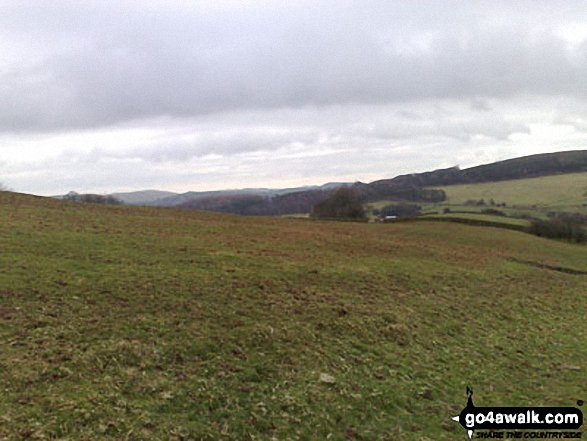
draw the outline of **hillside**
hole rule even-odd
[[[112,196],[113,196],[121,201],[126,204],[137,205],[154,205],[158,201],[164,198],[170,197],[175,195],[176,193],[164,191],[154,190],[144,190],[140,191],[117,193],[113,193]]]
[[[531,177],[558,175],[587,170],[587,151],[571,151],[536,155],[512,159],[461,170],[457,167],[416,174],[405,175],[372,182],[367,184],[358,182],[352,185],[356,193],[368,204],[382,200],[424,203],[428,204],[444,202],[446,188],[429,188],[467,183],[471,184],[489,182],[524,179]],[[273,193],[269,192],[252,194],[242,190],[239,195],[248,195],[236,197],[237,193],[199,194],[185,194],[162,200],[158,205],[176,206],[246,215],[283,215],[297,213],[310,213],[313,205],[323,200],[328,194],[324,191],[331,188],[323,187],[288,192],[291,196],[284,198],[284,193]]]
[[[0,192],[0,320],[0,388],[0,438],[135,439],[326,439],[450,440],[465,436],[461,428],[448,419],[463,408],[466,384],[475,388],[478,405],[572,405],[584,395],[587,326],[581,306],[587,302],[587,247],[546,240],[518,232],[435,223],[380,224],[333,223],[274,218],[250,218],[184,210],[81,204]]]
[[[288,194],[312,191],[320,192],[337,188],[349,184],[343,183],[328,183],[320,186],[310,186],[290,188],[275,189],[261,188],[252,188],[233,190],[226,190],[195,192],[188,192],[171,196],[160,200],[150,205],[157,206],[174,207],[183,206],[183,208],[192,208],[189,204],[198,205],[202,205],[198,201],[203,200],[202,204],[213,206],[220,212],[235,212],[230,210],[230,205],[232,200],[238,200],[242,201],[250,199],[253,204],[257,202],[259,198],[274,198]],[[229,201],[228,206],[224,206],[224,201]]]
[[[552,175],[587,171],[587,150],[579,150],[533,155],[511,159],[469,168],[462,170],[457,167],[416,174],[402,175],[392,179],[377,181],[371,184],[413,185],[422,187],[441,186],[470,183],[494,182]]]
[[[504,202],[508,205],[531,206],[541,209],[557,211],[577,211],[582,209],[587,202],[587,173],[570,173],[566,174],[533,178],[487,183],[457,185],[441,187],[447,193],[447,202],[451,204],[465,204],[467,200],[484,200],[488,202],[492,199],[498,203]]]
[[[277,189],[257,188],[195,192],[189,192],[178,194],[151,190],[135,192],[112,194],[117,198],[128,204],[184,208],[247,215],[284,215],[310,213],[314,205],[324,200],[331,191],[341,186],[352,186],[354,190],[365,203],[375,203],[379,201],[411,202],[428,204],[444,202],[446,189],[433,187],[524,179],[531,177],[548,176],[587,171],[587,151],[571,151],[536,155],[512,159],[461,170],[457,167],[401,176],[367,183],[330,183],[319,186]]]
[[[178,208],[193,209],[245,215],[288,215],[300,213],[309,213],[315,205],[328,197],[331,191],[308,190],[277,195],[270,197],[264,197],[257,195],[239,194],[241,195],[229,195],[195,199],[177,206]]]

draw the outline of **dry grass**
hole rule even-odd
[[[314,222],[299,219],[249,218],[181,210],[83,205],[0,192],[0,390],[0,439],[325,439],[388,440],[456,439],[465,435],[449,418],[463,407],[466,384],[475,387],[477,405],[572,405],[584,396],[587,326],[581,306],[587,302],[587,277],[541,268],[526,262],[587,271],[587,248],[504,230],[435,223],[377,224]]]

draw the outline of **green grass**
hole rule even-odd
[[[477,200],[484,199],[487,203],[492,199],[497,203],[506,202],[507,206],[516,205],[531,207],[535,205],[537,209],[559,211],[575,211],[586,212],[587,196],[587,173],[573,173],[533,178],[475,184],[459,185],[440,187],[447,193],[448,203],[455,205],[463,205],[468,199]]]
[[[464,430],[448,419],[464,407],[466,384],[474,387],[477,406],[572,405],[586,397],[587,324],[583,307],[587,300],[587,277],[538,267],[533,264],[587,271],[587,247],[552,241],[513,231],[433,222],[381,224],[318,222],[297,219],[249,218],[183,210],[85,205],[0,192],[0,439],[220,439],[449,440],[465,438]]]
[[[509,225],[530,226],[530,221],[525,219],[513,218],[502,216],[491,215],[478,213],[448,213],[444,214],[440,214],[427,216],[433,218],[448,219],[470,219],[475,220],[492,222]]]
[[[571,173],[544,177],[485,183],[456,185],[441,187],[447,194],[447,201],[440,203],[416,203],[422,207],[422,213],[429,213],[436,212],[440,215],[446,207],[453,211],[479,213],[488,208],[494,208],[501,211],[509,218],[522,218],[529,217],[541,219],[547,219],[548,212],[587,213],[587,173]],[[393,201],[383,200],[366,204],[367,210],[380,209],[387,205],[397,203]],[[466,205],[466,201],[478,201],[483,199],[487,205]],[[506,203],[505,207],[494,207],[490,206],[491,199],[496,204]],[[463,213],[451,215],[463,218],[476,215]],[[503,218],[502,222],[510,222]]]

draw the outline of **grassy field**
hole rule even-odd
[[[473,387],[477,406],[575,406],[578,399],[586,400],[587,340],[587,247],[543,239],[516,231],[432,222],[384,224],[316,222],[300,219],[248,218],[191,211],[137,207],[85,205],[0,192],[0,439],[143,440],[179,439],[272,440],[465,440],[465,431],[449,419],[465,407],[465,385]]]
[[[484,199],[487,203],[492,199],[497,203],[505,202],[509,206],[516,205],[530,207],[535,205],[537,209],[559,211],[586,212],[587,196],[587,173],[574,173],[526,179],[465,185],[459,185],[440,187],[447,193],[448,203],[455,205],[463,205],[468,199],[477,200]]]
[[[482,215],[482,211],[490,208],[494,208],[504,213],[505,217],[501,217],[501,223],[515,223],[516,218],[520,220],[520,225],[530,223],[523,218],[531,217],[541,219],[547,219],[548,212],[587,213],[587,173],[574,173],[535,178],[496,182],[438,187],[443,189],[447,195],[447,201],[440,203],[417,203],[421,208],[422,213],[437,213],[442,216],[443,211],[448,208],[455,213],[443,217],[450,217],[462,219],[474,218],[479,219],[475,213]],[[393,201],[383,200],[366,204],[366,208],[369,213],[374,209],[380,209],[389,204],[398,204]],[[467,205],[466,201],[479,201],[484,200],[486,205]],[[493,207],[489,204],[492,199],[496,205],[505,202],[506,206]]]
[[[415,203],[421,208],[420,213],[426,217],[436,217],[446,219],[450,218],[457,219],[487,220],[503,224],[529,226],[531,223],[528,218],[548,219],[547,213],[552,210],[541,210],[531,207],[515,207],[517,208],[482,206],[476,206],[460,204],[453,204],[447,201],[442,203]],[[398,204],[398,201],[379,201],[371,203],[365,204],[365,208],[369,217],[376,220],[377,216],[373,215],[373,210],[382,208],[388,205]],[[487,214],[483,212],[492,208],[499,211],[504,215]],[[445,209],[451,210],[445,214]]]
[[[465,219],[493,222],[500,223],[508,225],[516,225],[528,227],[532,223],[528,220],[508,217],[503,216],[499,216],[477,213],[447,213],[443,214],[432,215],[428,217],[444,219],[448,218]]]

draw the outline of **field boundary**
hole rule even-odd
[[[484,220],[457,218],[448,217],[444,218],[428,217],[423,216],[421,217],[410,217],[388,220],[384,220],[383,223],[408,222],[417,222],[421,221],[432,222],[443,222],[458,223],[472,226],[489,227],[494,227],[501,228],[529,233],[529,228],[525,226]]]
[[[506,260],[510,261],[539,268],[542,269],[546,269],[572,275],[576,275],[587,276],[587,271],[578,270],[570,268],[549,265],[538,262],[528,261],[520,259],[514,258],[509,258]]]

